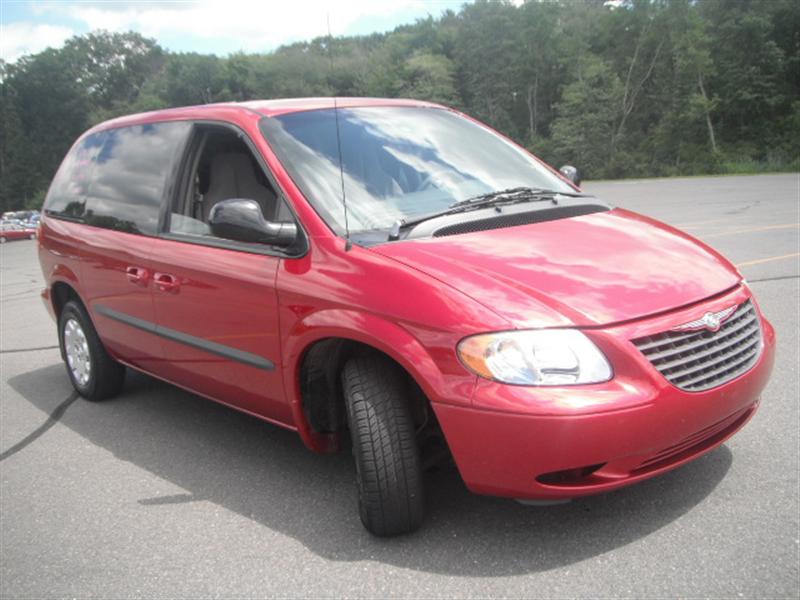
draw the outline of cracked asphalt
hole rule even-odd
[[[550,507],[526,507],[507,500],[475,496],[466,491],[453,468],[427,475],[428,519],[416,535],[387,540],[373,538],[359,525],[350,455],[318,456],[307,451],[295,435],[141,375],[130,375],[120,398],[94,405],[74,396],[58,353],[55,327],[38,298],[42,282],[33,241],[11,242],[0,249],[0,598],[114,597],[621,597],[798,598],[800,594],[799,436],[800,176],[796,174],[586,183],[585,189],[613,203],[679,226],[716,247],[740,267],[778,333],[779,344],[775,371],[754,420],[722,447],[675,472],[614,493]]]

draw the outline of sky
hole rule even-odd
[[[310,39],[327,34],[330,22],[330,31],[334,36],[367,34],[392,30],[396,27],[430,15],[437,17],[446,9],[458,10],[465,0],[229,0],[200,1],[168,0],[127,2],[116,1],[0,0],[0,57],[7,62],[13,62],[23,55],[38,52],[48,47],[58,48],[70,37],[98,29],[119,32],[133,30],[156,40],[163,47],[171,51],[209,53],[222,56],[235,52],[268,52],[283,44]]]

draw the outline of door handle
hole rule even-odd
[[[163,292],[173,293],[177,293],[180,286],[179,279],[170,274],[162,273],[155,273],[154,277],[154,281],[159,290]]]
[[[148,271],[140,267],[130,266],[126,268],[126,275],[128,280],[132,283],[139,285],[146,286],[148,278]]]

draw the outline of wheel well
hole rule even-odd
[[[70,300],[74,300],[83,306],[82,302],[76,291],[69,284],[62,282],[57,282],[53,284],[51,291],[51,300],[57,321],[60,318],[61,312],[65,304]]]
[[[390,359],[405,376],[408,387],[409,406],[415,425],[420,428],[426,425],[429,420],[435,420],[427,397],[413,378],[399,363],[381,351],[362,343],[340,338],[328,338],[315,343],[307,349],[302,360],[299,374],[302,406],[309,424],[315,432],[337,434],[346,429],[346,412],[340,376],[343,367],[347,360],[353,356],[365,353],[378,353]]]

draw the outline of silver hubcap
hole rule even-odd
[[[90,354],[88,345],[85,334],[80,324],[77,320],[71,318],[67,320],[64,329],[64,343],[68,366],[76,382],[83,386],[87,384],[90,378],[91,368]]]

